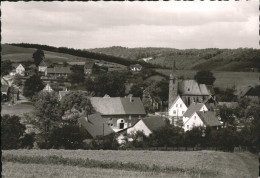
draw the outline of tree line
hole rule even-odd
[[[59,47],[59,48],[51,46],[45,45],[36,44],[22,43],[18,43],[14,44],[15,43],[11,44],[10,45],[22,47],[27,48],[34,48],[53,52],[69,54],[75,56],[93,59],[100,60],[121,64],[127,66],[129,66],[135,64],[139,64],[143,66],[152,68],[159,67],[161,67],[160,66],[144,62],[145,61],[134,61],[118,57],[102,54],[91,52],[84,50],[71,48],[63,47]]]

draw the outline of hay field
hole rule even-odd
[[[105,177],[103,173],[109,174],[110,170],[117,177],[123,174],[127,177],[224,177],[228,178],[257,177],[258,173],[258,156],[250,153],[230,153],[211,151],[194,151],[188,152],[166,151],[129,151],[83,150],[11,150],[7,151],[3,151],[2,162],[4,163],[3,170],[4,175],[17,174],[17,171],[26,174],[26,169],[31,167],[31,174],[35,173],[35,177],[43,170],[46,165],[53,164],[52,169],[58,177],[68,177],[70,176],[63,176],[78,169],[81,171],[93,172],[98,175],[92,177]],[[15,163],[11,166],[10,162]],[[69,167],[73,166],[75,170]],[[60,165],[62,168],[58,169]],[[64,171],[65,169],[69,172]]]

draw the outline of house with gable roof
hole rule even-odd
[[[48,82],[47,84],[42,91],[45,92],[53,92],[54,91]]]
[[[100,113],[102,117],[106,119],[109,125],[116,132],[120,131],[121,130],[132,126],[133,125],[142,118],[146,116],[146,113],[142,102],[140,98],[136,97],[111,97],[108,96],[104,97],[92,97],[90,98],[92,106],[93,106],[96,111]]]
[[[168,111],[168,113],[169,119],[171,124],[174,124],[177,120],[182,119],[184,114],[187,110],[188,109],[186,105],[183,101],[181,97],[178,95],[175,99]]]
[[[90,115],[79,118],[79,120],[80,126],[87,130],[90,135],[94,138],[98,136],[105,136],[110,134],[114,132],[108,124],[106,120],[102,117],[101,116],[99,113],[95,113],[95,114]]]
[[[184,114],[183,117],[183,123],[186,123],[186,121],[193,117],[197,116],[195,115],[194,114],[199,111],[207,112],[208,110],[205,104],[201,103],[193,103],[193,105],[192,103]]]
[[[47,61],[43,59],[40,63],[38,67],[38,71],[41,72],[45,72],[47,69],[49,64],[46,62]]]
[[[131,127],[127,129],[127,134],[134,134],[138,131],[139,131],[143,132],[147,137],[155,131],[165,126],[166,124],[165,119],[161,117],[157,116],[155,117],[147,117],[140,120],[134,125]]]
[[[183,129],[184,127],[184,131],[186,131],[190,130],[194,127],[202,126],[203,127],[209,127],[217,129],[221,127],[222,125],[222,124],[216,115],[216,113],[212,111],[205,112],[203,111],[195,111],[184,124]]]

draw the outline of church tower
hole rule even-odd
[[[175,99],[177,98],[178,94],[178,80],[176,72],[176,68],[175,61],[174,59],[172,69],[172,73],[170,74],[169,83],[169,95],[168,108],[169,110],[172,105]]]

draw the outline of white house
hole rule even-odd
[[[25,69],[22,64],[20,64],[16,67],[15,72],[16,70],[16,74],[18,74],[22,76],[26,75],[25,74]]]
[[[217,129],[222,126],[222,125],[218,118],[217,117],[215,112],[209,111],[207,112],[203,111],[198,111],[194,112],[186,122],[185,122],[183,127],[185,132],[192,129],[194,127],[202,126],[203,127],[213,127]]]
[[[127,134],[134,134],[138,131],[144,132],[143,133],[147,136],[148,136],[156,130],[160,129],[161,127],[165,126],[165,123],[164,118],[160,117],[149,117],[142,119],[137,122],[136,124],[131,127],[127,129]]]
[[[45,72],[45,70],[46,70],[48,66],[44,59],[43,59],[39,65],[38,67],[38,71],[41,72]]]
[[[168,113],[170,120],[171,124],[173,123],[173,119],[175,118],[179,119],[178,118],[182,119],[184,114],[187,110],[188,109],[187,107],[179,95],[177,97],[169,108]]]
[[[46,92],[52,92],[53,90],[49,84],[48,84],[44,87],[43,91]]]
[[[183,117],[183,123],[184,123],[193,116],[194,113],[198,111],[208,111],[208,110],[205,104],[203,103],[194,103],[192,104],[191,104],[184,114]]]
[[[10,76],[14,76],[14,75],[18,74],[22,76],[26,75],[25,74],[25,69],[22,64],[14,64],[14,68],[16,68],[12,70],[9,74]]]

